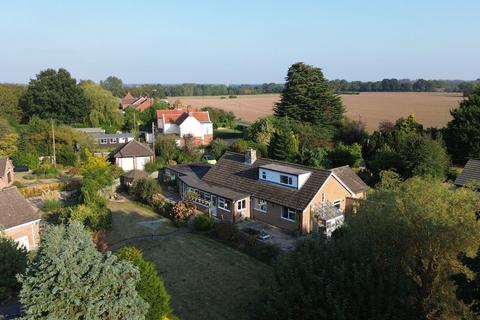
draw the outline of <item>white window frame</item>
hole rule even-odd
[[[29,240],[28,236],[22,236],[15,239],[14,240],[19,248],[24,247],[28,252],[29,250]]]
[[[244,211],[246,208],[246,199],[241,200],[237,201],[237,210],[240,211]]]
[[[287,207],[283,207],[281,215],[281,218],[288,221],[292,222],[296,222],[296,218],[297,214],[296,210]],[[287,217],[284,216],[285,212],[287,213]],[[292,219],[291,220],[292,214],[294,219]]]
[[[100,140],[100,144],[107,144],[108,142],[108,138],[101,138]]]
[[[266,213],[268,209],[268,202],[266,200],[262,199],[256,199],[255,202],[255,210],[259,211],[263,213]],[[265,208],[262,208],[263,207]]]
[[[337,209],[341,210],[341,199],[337,199],[339,200],[335,200],[332,204],[333,206],[339,208]]]
[[[288,185],[290,186],[293,185],[293,180],[291,176],[280,174],[279,180],[281,184]],[[286,177],[287,181],[287,183],[283,182],[282,181],[282,177]]]
[[[232,211],[228,208],[227,204],[228,202],[229,201],[221,197],[218,197],[217,201],[218,203],[218,208],[219,208],[225,211],[229,212]]]
[[[261,174],[262,180],[267,180],[267,176],[265,171],[262,171]]]
[[[110,138],[109,141],[110,144],[116,144],[117,142],[117,138]]]

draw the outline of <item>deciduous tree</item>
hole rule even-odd
[[[123,83],[121,79],[115,76],[110,76],[105,79],[105,80],[100,82],[100,85],[104,88],[110,91],[114,96],[118,97],[122,97],[125,93],[125,89]]]

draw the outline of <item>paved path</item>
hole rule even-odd
[[[163,239],[167,239],[172,237],[181,235],[192,232],[190,227],[183,227],[175,230],[171,232],[166,234],[158,235],[140,236],[122,240],[109,246],[109,251],[114,251],[120,248],[125,245],[130,244],[141,241],[154,241]]]

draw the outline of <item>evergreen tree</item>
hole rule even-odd
[[[79,222],[73,222],[68,226],[47,227],[42,235],[40,247],[32,264],[28,266],[25,276],[18,277],[23,287],[20,293],[20,300],[24,307],[25,315],[23,319],[144,319],[148,309],[148,305],[138,294],[135,288],[140,278],[139,271],[130,263],[123,261],[118,261],[116,257],[109,253],[103,254],[98,251],[89,234]]]
[[[170,297],[164,286],[164,282],[157,273],[153,263],[145,260],[142,251],[132,246],[123,247],[117,254],[117,255],[120,260],[125,260],[130,262],[138,268],[140,272],[140,280],[137,284],[136,289],[138,293],[150,306],[149,310],[145,317],[148,320],[158,320],[170,315],[172,311],[169,305]]]
[[[87,103],[83,91],[67,70],[61,68],[57,71],[50,69],[40,72],[35,79],[30,80],[29,84],[25,93],[20,100],[20,105],[23,111],[24,116],[26,121],[35,115],[43,119],[55,119],[62,123],[78,123],[83,122],[88,113]]]
[[[27,262],[27,252],[25,248],[21,247],[12,239],[7,236],[0,230],[0,298],[0,302],[11,297],[14,292],[20,288],[20,286],[16,278],[16,274],[22,274],[25,270]]]
[[[297,157],[299,149],[299,145],[297,137],[289,127],[283,127],[276,130],[271,139],[268,150],[269,156],[274,159],[286,161],[291,161]]]
[[[464,162],[469,158],[480,158],[480,86],[479,84],[468,97],[460,103],[458,108],[451,110],[451,114],[453,118],[447,125],[445,132],[445,138],[447,147],[455,162]]]
[[[276,116],[282,117],[287,116],[293,119],[318,125],[325,126],[329,126],[337,124],[342,120],[345,109],[340,98],[330,86],[328,82],[324,77],[321,69],[301,63],[296,63],[290,67],[287,74],[285,87],[282,93],[281,100],[274,108]]]
[[[470,277],[467,272],[463,273],[459,273],[452,276],[453,281],[457,287],[456,293],[458,298],[471,308],[469,309],[478,316],[480,316],[480,247],[477,252],[476,256],[473,257],[469,257],[464,253],[459,254],[459,259],[463,266],[467,267],[471,274],[473,274],[473,277]]]

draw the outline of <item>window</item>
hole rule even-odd
[[[337,200],[333,202],[333,206],[337,208],[338,209],[340,209],[341,201],[342,200]]]
[[[267,212],[267,201],[262,199],[258,199],[254,202],[256,203],[255,209],[262,212]]]
[[[111,144],[116,144],[117,143],[117,139],[115,138],[110,138],[109,141]]]
[[[293,221],[293,223],[296,219],[296,211],[293,209],[285,207],[283,207],[282,216],[282,218],[286,220]]]
[[[231,205],[230,201],[219,197],[218,200],[218,207],[224,210],[229,211],[230,211]]]
[[[237,202],[237,209],[240,210],[238,211],[245,210],[246,206],[246,200],[244,199],[245,200],[241,200]]]
[[[284,175],[280,175],[280,181],[283,185],[284,184],[292,185],[292,177],[291,177]]]
[[[264,171],[262,171],[262,179],[265,180],[267,179],[266,174],[266,172]]]
[[[100,144],[107,144],[108,143],[108,139],[104,138],[103,138],[101,139],[100,140]]]

